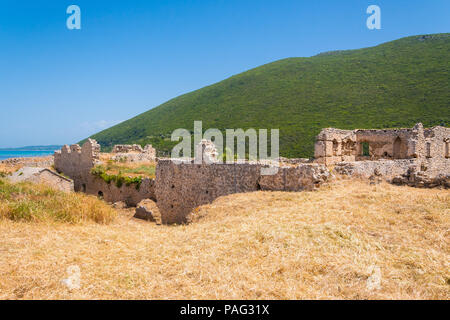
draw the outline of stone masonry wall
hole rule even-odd
[[[144,179],[138,190],[135,184],[128,186],[124,184],[119,188],[112,182],[109,184],[102,179],[91,174],[91,169],[96,165],[100,163],[99,159],[100,147],[95,140],[89,139],[81,148],[79,145],[65,146],[59,151],[55,152],[54,157],[54,166],[57,171],[73,179],[75,191],[83,192],[101,197],[106,201],[112,203],[122,201],[133,207],[143,199],[155,199],[154,188],[154,179]]]
[[[90,173],[90,171],[99,161],[100,147],[95,140],[90,139],[81,147],[77,144],[69,146],[67,145],[63,146],[61,150],[54,153],[54,166],[57,171],[64,174],[74,180],[75,191],[82,191],[82,184],[87,182],[87,177]]]
[[[331,177],[328,171],[323,165],[315,164],[303,164],[297,167],[282,167],[275,176],[261,176],[261,165],[253,163],[215,164],[195,164],[188,162],[177,164],[170,160],[159,160],[156,171],[156,188],[155,192],[158,206],[161,213],[162,222],[166,224],[186,222],[187,215],[195,208],[204,204],[210,203],[217,198],[228,194],[250,192],[261,190],[284,191],[293,191],[312,190]]]
[[[117,161],[121,161],[139,163],[152,162],[156,161],[156,149],[151,146],[153,145],[146,145],[144,149],[139,145],[115,145],[113,149],[112,153],[114,153],[112,160]]]
[[[450,128],[439,126],[427,129],[423,129],[423,125],[419,123],[410,129],[378,130],[343,130],[331,128],[325,129],[317,136],[315,148],[315,162],[336,166],[336,171],[344,174],[368,177],[374,174],[381,176],[390,181],[395,177],[406,175],[409,169],[432,178],[442,175],[450,174]],[[369,156],[363,154],[363,143],[367,143],[369,150]]]
[[[154,190],[154,179],[144,178],[138,190],[135,184],[128,186],[124,183],[119,189],[114,182],[109,183],[109,184],[100,178],[89,174],[84,184],[85,186],[84,192],[88,194],[95,195],[103,198],[106,202],[113,203],[121,201],[125,202],[129,206],[135,206],[144,199],[149,199],[156,200]]]
[[[366,178],[370,178],[372,176],[379,176],[384,178],[385,180],[390,181],[395,177],[403,174],[407,172],[409,168],[413,167],[416,168],[420,167],[419,162],[415,159],[406,159],[404,160],[389,160],[367,161],[347,162],[343,162],[336,164],[334,170],[338,173],[344,175]]]

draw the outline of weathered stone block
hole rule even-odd
[[[154,201],[150,199],[144,199],[137,205],[136,210],[134,217],[140,219],[142,219],[148,221],[156,222],[157,224],[161,224],[161,215],[159,211],[159,209]]]

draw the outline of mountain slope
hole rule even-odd
[[[170,133],[177,128],[193,130],[193,120],[203,120],[203,129],[212,128],[226,129],[231,128],[280,128],[280,151],[283,156],[294,157],[309,157],[313,155],[314,138],[323,127],[336,127],[344,129],[410,127],[417,122],[423,122],[425,126],[450,124],[450,34],[440,34],[408,37],[370,48],[326,53],[308,58],[290,58],[274,62],[237,75],[215,84],[178,97],[127,121],[92,136],[105,148],[120,143],[152,143],[158,150],[169,151],[174,144],[170,140]]]

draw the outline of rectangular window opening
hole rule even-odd
[[[370,152],[369,143],[367,142],[362,142],[361,145],[362,154],[361,155],[366,157],[370,156]]]

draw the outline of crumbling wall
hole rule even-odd
[[[390,181],[397,177],[396,181],[402,181],[401,177],[408,176],[408,171],[420,172],[419,176],[425,175],[431,179],[440,175],[450,174],[450,129],[440,126],[424,129],[422,124],[418,123],[412,129],[397,129],[343,130],[330,128],[322,130],[316,139],[315,152],[315,162],[331,165],[335,165],[336,172],[348,175],[354,175],[364,177],[379,176]],[[363,150],[365,143],[368,150]],[[364,155],[364,151],[368,151],[368,155]],[[426,185],[434,185],[433,182]]]
[[[424,157],[424,129],[420,123],[411,129],[369,129],[343,130],[331,128],[324,129],[316,138],[315,151],[315,156],[316,162],[331,165],[340,162],[387,159],[408,159]],[[368,148],[366,155],[364,148]]]
[[[367,160],[377,160],[382,159],[386,160],[403,159],[428,159],[432,158],[441,159],[449,159],[448,150],[448,141],[450,138],[450,128],[441,127],[439,126],[428,129],[424,129],[422,124],[418,123],[413,128],[399,129],[369,129],[343,130],[331,128],[323,129],[320,134],[316,137],[315,152],[315,161],[329,165],[341,162],[347,162]],[[364,156],[364,144],[367,144],[369,154]]]
[[[379,176],[384,178],[385,180],[390,181],[395,177],[406,173],[410,167],[419,168],[421,163],[415,159],[405,159],[403,160],[386,160],[368,161],[346,162],[342,162],[335,165],[334,170],[336,173],[344,175],[351,176],[366,178],[370,178],[372,176]]]
[[[69,146],[67,145],[63,146],[61,150],[56,151],[54,154],[54,166],[56,170],[74,180],[75,191],[82,191],[82,184],[86,182],[88,174],[90,176],[90,170],[99,162],[100,146],[95,140],[90,139],[81,147],[77,144]]]
[[[88,194],[95,195],[100,197],[107,202],[112,203],[123,201],[125,203],[129,206],[135,206],[144,199],[149,199],[156,200],[155,195],[155,180],[148,178],[143,179],[141,185],[132,184],[128,186],[124,184],[119,187],[113,182],[108,183],[99,177],[89,174],[83,184],[84,192]]]
[[[62,176],[48,169],[43,169],[39,174],[34,176],[35,177],[29,180],[35,183],[46,184],[58,190],[66,192],[70,192],[74,191],[74,183],[73,181]]]
[[[356,154],[357,154],[356,160],[360,160],[397,159],[410,159],[423,157],[424,135],[424,129],[422,124],[418,123],[413,128],[397,129],[373,129],[367,130],[359,129],[355,131],[357,146]],[[368,157],[363,155],[362,144],[368,142],[370,155]]]
[[[261,175],[258,182],[261,190],[266,191],[288,191],[292,192],[303,191],[310,191],[320,187],[320,185],[330,180],[332,176],[329,171],[325,166],[317,164],[302,164],[294,166],[282,166],[275,175]]]
[[[206,164],[195,164],[190,161],[177,163],[171,160],[159,160],[156,170],[156,186],[155,193],[158,207],[161,213],[162,223],[184,223],[188,214],[195,208],[201,205],[210,203],[217,198],[228,194],[250,192],[261,190],[284,191],[294,191],[311,190],[327,180],[330,176],[329,172],[323,165],[315,164],[303,164],[296,167],[281,167],[275,176],[261,176],[262,165],[255,163],[242,163],[224,164],[220,163]]]
[[[54,159],[55,169],[74,180],[74,190],[102,197],[107,202],[114,202],[123,201],[132,207],[144,199],[155,199],[154,186],[154,179],[144,179],[138,189],[135,184],[128,185],[124,184],[119,188],[114,182],[107,183],[99,177],[95,176],[91,174],[91,169],[98,164],[100,164],[99,158],[100,152],[100,147],[96,141],[89,139],[81,148],[79,145],[65,146],[59,151],[55,152]]]
[[[23,167],[7,178],[14,183],[26,181],[38,184],[45,184],[55,189],[65,192],[69,192],[74,191],[74,185],[73,181],[47,168],[31,167]]]
[[[195,159],[200,162],[210,163],[214,163],[218,161],[219,159],[218,160],[219,153],[215,145],[211,140],[203,139],[200,143],[195,146]]]
[[[132,145],[115,145],[112,150],[112,153],[121,153],[136,152],[140,152],[142,153],[144,151],[140,145],[134,144]]]
[[[152,162],[156,161],[156,149],[151,146],[153,145],[146,145],[144,149],[139,145],[133,144],[135,145],[114,145],[113,150],[114,155],[111,159],[115,161],[124,162],[132,162],[137,163]]]
[[[327,165],[332,165],[332,164],[344,161],[355,161],[357,154],[357,140],[355,131],[330,128],[322,130],[316,138],[315,149],[315,162]]]
[[[438,187],[447,189],[450,188],[450,174],[441,173],[433,176],[431,176],[424,171],[417,171],[417,168],[411,166],[406,173],[393,178],[392,181],[393,184],[402,185],[407,185],[412,187],[427,188],[434,188]]]
[[[450,128],[449,128],[439,126],[424,130],[424,139],[423,156],[421,159],[421,169],[431,176],[436,176],[440,174],[450,174]]]

